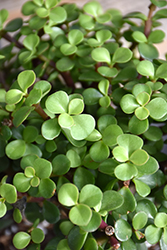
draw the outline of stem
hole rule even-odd
[[[2,33],[2,37],[11,43],[14,43],[16,47],[20,49],[24,48],[24,46],[18,41],[14,38],[9,35],[8,33],[4,33],[3,35]]]
[[[146,19],[144,33],[146,37],[148,37],[151,31],[152,25],[152,17],[154,10],[155,12],[156,6],[153,4],[152,3],[149,7],[149,11],[147,21]]]
[[[34,104],[33,106],[35,107],[35,111],[45,120],[47,120],[49,117],[48,116],[41,107],[40,104]]]

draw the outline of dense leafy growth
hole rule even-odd
[[[139,12],[130,13],[124,17],[119,10],[109,9],[104,13],[98,1],[90,1],[80,9],[74,4],[60,4],[58,0],[31,0],[22,5],[22,13],[26,18],[17,18],[7,23],[8,10],[0,9],[0,38],[7,41],[0,51],[0,145],[1,178],[0,187],[0,228],[4,228],[14,221],[24,225],[25,218],[32,223],[31,228],[17,232],[12,240],[16,249],[75,250],[107,250],[111,249],[130,250],[144,250],[148,247],[147,243],[160,245],[161,250],[167,249],[167,192],[166,169],[167,156],[166,152],[167,116],[167,61],[159,58],[159,54],[154,44],[161,43],[166,35],[159,28],[159,19],[167,17],[166,0],[151,0],[147,16]],[[38,224],[44,221],[48,221],[50,233],[45,234]],[[13,220],[7,223],[9,210],[13,211]]]

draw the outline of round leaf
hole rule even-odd
[[[68,109],[68,113],[71,115],[76,115],[82,113],[84,109],[84,103],[82,99],[76,98],[74,99],[72,99],[69,103]]]
[[[122,47],[119,48],[115,51],[113,56],[112,59],[112,63],[125,63],[129,61],[132,57],[132,51],[130,49]]]
[[[53,171],[54,174],[57,175],[62,175],[66,174],[69,171],[70,167],[71,164],[69,159],[64,155],[62,154],[58,154],[60,155],[55,156],[52,161]]]
[[[140,31],[134,31],[132,34],[132,36],[136,42],[143,43],[147,42],[147,39],[145,35],[143,35],[145,34]]]
[[[38,135],[38,129],[34,126],[27,126],[23,131],[23,138],[27,143],[31,143],[31,142],[35,141]]]
[[[119,135],[123,134],[123,132],[121,128],[122,127],[117,126],[119,125],[113,124],[108,126],[107,126],[103,132],[102,135],[102,139],[105,145],[112,147],[113,146],[117,144],[117,140],[118,136],[121,136]]]
[[[90,2],[85,4],[83,8],[85,12],[95,17],[96,17],[102,13],[102,8],[99,2],[93,1]]]
[[[69,99],[67,94],[66,93],[66,92],[59,90],[61,91],[58,91],[48,97],[46,101],[46,108],[52,113],[57,114],[62,113],[66,113],[68,109],[68,105]]]
[[[93,59],[94,60],[98,62],[106,62],[108,64],[112,63],[111,62],[110,54],[109,53],[107,49],[106,48],[102,48],[103,47],[99,48],[95,48],[92,52],[91,55]]]
[[[17,89],[13,89],[9,90],[6,94],[5,98],[7,103],[10,104],[16,104],[21,101],[21,100],[23,96],[23,92]]]
[[[40,158],[38,158],[34,161],[33,166],[34,170],[35,168],[35,172],[36,176],[40,178],[40,179],[44,178],[48,178],[51,174],[52,170],[52,166],[50,162],[48,160]]]
[[[146,108],[149,110],[150,114],[151,117],[156,120],[156,119],[160,119],[164,116],[166,115],[167,111],[167,104],[165,100],[160,97],[158,97],[153,99],[146,105]]]
[[[155,30],[151,32],[148,38],[148,42],[153,43],[159,43],[163,42],[163,40],[165,37],[165,33],[161,30]]]
[[[137,66],[137,69],[138,73],[142,75],[143,76],[148,76],[153,78],[154,76],[154,67],[153,63],[147,60],[142,60],[144,61],[140,61]]]
[[[41,196],[47,199],[51,198],[54,194],[56,189],[56,185],[55,184],[51,179],[47,178],[43,178],[43,180],[42,178],[39,185],[39,189],[40,195]]]
[[[58,124],[59,122],[60,127],[65,128],[69,128],[73,126],[74,125],[74,121],[72,117],[68,114],[66,113],[61,113],[63,114],[59,115],[58,120]]]
[[[74,183],[78,188],[80,191],[85,185],[90,184],[95,184],[95,178],[93,174],[88,170],[82,167],[78,167],[75,172],[74,174],[73,181]]]
[[[133,218],[132,221],[133,228],[136,230],[140,230],[141,229],[146,225],[148,218],[147,214],[145,212],[141,211],[141,212],[136,213]]]
[[[108,190],[104,192],[103,195],[102,203],[101,208],[100,210],[103,211],[110,211],[118,208],[123,204],[124,200],[122,195],[117,192],[113,190]]]
[[[138,202],[136,209],[136,212],[140,212],[141,211],[145,212],[148,216],[148,218],[150,218],[154,219],[154,217],[155,217],[157,213],[157,209],[153,202],[147,199],[143,199],[139,201]]]
[[[71,206],[75,206],[73,205],[77,204],[79,193],[78,189],[75,185],[70,183],[65,183],[67,184],[62,185],[60,189],[59,190],[58,195],[58,199],[60,203],[66,206],[70,207]]]
[[[138,172],[136,167],[134,167],[136,166],[130,163],[124,163],[122,164],[121,164],[116,167],[114,172],[115,172],[116,177],[120,180],[124,181],[132,179],[133,177],[137,175]]]
[[[40,41],[39,37],[35,34],[31,34],[27,36],[23,41],[24,46],[31,51],[32,51],[36,48]]]
[[[101,190],[97,187],[91,184],[87,184],[89,185],[86,185],[81,189],[79,197],[79,202],[87,205],[90,207],[94,207],[99,204],[99,203],[102,199],[102,194]]]
[[[118,144],[126,149],[129,153],[130,156],[135,150],[140,149],[143,145],[143,140],[139,137],[135,135],[127,134],[123,134],[119,136],[118,135],[117,142]]]
[[[133,180],[133,181],[135,184],[136,190],[140,196],[145,197],[150,194],[151,190],[149,186],[141,181],[136,179]]]
[[[52,119],[50,119],[46,121],[42,124],[42,134],[44,138],[48,140],[52,140],[57,137],[58,137],[58,136],[60,133],[61,129],[58,123],[58,119],[56,118]]]
[[[77,225],[80,226],[86,226],[89,222],[92,216],[92,212],[90,208],[86,205],[82,204],[79,204],[77,205],[72,208],[71,209],[69,213],[69,217],[72,223]]]
[[[81,161],[80,157],[76,151],[72,149],[71,149],[67,151],[66,155],[70,162],[70,167],[73,168],[77,167],[81,165]]]
[[[100,68],[99,66],[97,70],[102,76],[110,78],[113,77],[115,77],[117,75],[118,71],[117,69],[113,67],[114,68],[110,68],[106,66],[100,66]]]
[[[120,162],[123,162],[128,160],[129,159],[128,154],[128,153],[124,147],[118,146],[114,148],[112,152],[113,152],[113,155],[116,160]]]
[[[136,165],[139,166],[144,164],[148,161],[149,157],[149,156],[146,151],[145,151],[141,149],[136,149],[138,150],[134,151],[130,157],[130,161]]]
[[[24,70],[26,71],[22,71],[18,76],[17,80],[19,85],[24,92],[26,92],[29,87],[35,82],[36,76],[34,72],[35,71],[29,70]]]
[[[156,73],[156,77],[161,78],[167,78],[167,74],[166,70],[167,68],[167,64],[165,63],[162,64],[157,68]]]
[[[150,98],[150,95],[149,94],[145,92],[142,92],[138,94],[136,98],[136,99],[140,105],[145,105],[149,102]]]
[[[10,142],[7,145],[5,151],[6,149],[6,153],[9,158],[13,160],[19,159],[20,158],[24,155],[26,148],[26,146],[25,141],[21,140],[14,140]]]
[[[30,167],[26,167],[24,172],[26,177],[31,178],[35,176],[35,172],[34,168],[33,168],[29,166]]]
[[[44,218],[44,219],[48,221],[48,222],[52,224],[57,222],[60,218],[60,212],[57,206],[53,203],[49,201],[45,200],[43,204],[43,212],[42,210]]]
[[[7,209],[6,205],[2,202],[0,200],[0,218],[2,218],[6,213]]]
[[[92,131],[93,131],[95,126],[95,122],[94,118],[90,115],[86,114],[83,114],[79,115],[73,116],[74,124],[71,128],[71,136],[76,140],[81,140],[85,139],[88,135],[90,135]]]
[[[17,192],[15,186],[12,185],[7,183],[5,183],[1,185],[0,189],[0,193],[3,198],[5,198],[5,200],[9,203],[15,203],[17,199]]]
[[[150,126],[146,132],[145,131],[144,135],[148,140],[153,141],[157,141],[161,139],[163,134],[162,133],[161,129],[159,127],[151,126]]]
[[[119,240],[123,242],[129,240],[132,235],[132,229],[128,222],[122,219],[120,219],[116,221],[115,226],[115,234],[118,240]]]
[[[75,45],[67,44],[69,43],[64,43],[60,48],[60,50],[63,54],[67,56],[70,55],[74,54],[77,50],[77,47]]]
[[[30,182],[31,178],[26,177],[23,173],[18,173],[14,176],[13,183],[14,185],[19,192],[25,192],[29,190],[30,186]]]
[[[57,61],[56,66],[59,71],[64,72],[70,70],[74,67],[75,64],[74,61],[73,62],[70,58],[66,57],[62,57],[61,59]]]
[[[93,88],[88,88],[84,90],[83,93],[84,101],[86,105],[93,105],[99,102],[99,100],[103,95],[97,90]]]
[[[19,232],[16,234],[15,235],[13,239],[13,242],[14,246],[18,249],[24,249],[29,243],[31,239],[31,237],[28,233],[24,232]]]
[[[163,212],[160,212],[156,214],[154,221],[155,226],[159,228],[163,228],[167,226],[167,214]]]
[[[145,59],[151,60],[154,59],[158,58],[159,54],[158,51],[152,44],[140,43],[138,47],[139,52],[141,56]]]
[[[13,116],[13,123],[15,127],[19,127],[26,119],[35,108],[35,107],[24,106],[22,107],[15,112]]]
[[[120,103],[122,109],[126,114],[130,114],[134,112],[137,107],[139,107],[139,106],[138,102],[137,102],[135,97],[131,94],[127,94],[123,96]]]
[[[153,225],[149,225],[146,229],[145,231],[145,235],[146,239],[148,242],[148,243],[152,244],[152,245],[157,243],[160,239],[162,234],[162,230],[161,228],[157,228],[157,227]]]
[[[139,135],[144,133],[148,129],[149,125],[148,119],[142,120],[140,120],[134,115],[129,121],[128,125],[129,131],[133,134]]]
[[[57,250],[70,250],[67,240],[68,239],[62,239],[64,240],[60,240],[57,246]]]
[[[78,29],[75,29],[71,30],[68,34],[68,39],[70,43],[70,44],[75,45],[79,45],[77,44],[81,43],[84,38],[84,37],[83,33],[79,30]]]
[[[106,160],[109,156],[110,152],[108,146],[107,146],[102,142],[104,141],[97,141],[99,142],[95,142],[91,147],[89,152],[90,156],[91,157],[93,161],[98,162],[100,162]]]
[[[92,210],[92,216],[89,222],[86,226],[81,226],[81,229],[87,232],[92,232],[96,231],[99,227],[101,223],[101,216],[96,212]]]
[[[83,244],[84,244],[87,237],[87,232],[84,232],[84,231],[79,228],[81,227],[76,226],[72,228],[68,236],[68,244],[70,248],[70,250],[78,250],[82,249]],[[64,250],[64,249],[65,248],[61,249]]]
[[[146,175],[150,175],[154,173],[159,169],[159,165],[156,159],[152,157],[149,157],[148,161],[143,165],[142,165],[138,167],[137,167],[139,172],[141,172],[141,173]]]
[[[43,241],[45,237],[43,231],[39,228],[34,228],[31,232],[31,238],[33,242],[38,244],[42,242]]]
[[[50,12],[49,16],[51,21],[55,24],[57,24],[61,23],[65,21],[67,17],[67,13],[65,9],[66,8],[64,8],[60,6],[53,8]]]

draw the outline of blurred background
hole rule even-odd
[[[150,0],[139,0],[141,1],[133,0],[98,0],[101,4],[105,10],[109,8],[114,8],[119,9],[122,13],[124,15],[130,12],[137,11],[139,11],[147,15],[148,11],[148,7],[150,3]],[[7,8],[10,14],[9,17],[9,20],[21,16],[21,6],[28,0],[0,0],[0,9]],[[161,44],[157,45],[160,55],[161,58],[164,58],[164,55],[167,51],[167,38],[165,38],[165,41]],[[83,6],[89,0],[62,0],[61,2],[65,3],[70,2],[75,3],[79,6]],[[167,35],[167,28],[166,30],[167,24],[167,19],[161,19],[162,24],[162,28]]]

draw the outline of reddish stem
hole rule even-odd
[[[35,107],[35,111],[45,120],[47,120],[49,117],[48,116],[41,107],[40,104],[34,104],[33,106]]]
[[[147,21],[146,19],[144,33],[146,37],[148,37],[151,31],[152,23],[152,17],[154,10],[155,12],[156,6],[153,4],[152,3],[149,7],[149,11]]]

